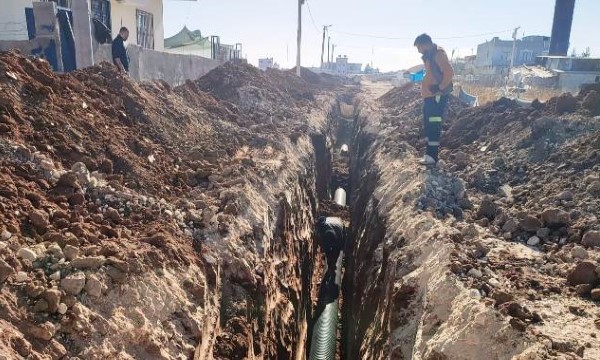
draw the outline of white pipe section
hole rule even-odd
[[[341,150],[340,150],[342,154],[346,153],[350,150],[349,149],[347,144],[343,144],[341,147]]]
[[[334,198],[334,202],[338,205],[342,206],[346,206],[346,192],[344,189],[340,188],[338,188],[335,192]]]

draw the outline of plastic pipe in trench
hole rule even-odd
[[[337,339],[337,330],[339,319],[339,303],[338,299],[341,285],[341,272],[344,253],[341,251],[336,262],[336,268],[334,273],[330,272],[328,268],[321,284],[317,309],[317,313],[321,311],[317,318],[313,328],[309,360],[335,360]],[[342,206],[346,206],[346,194],[345,190],[338,188],[335,193],[334,199],[337,204]],[[338,223],[343,226],[342,220],[337,217],[328,217],[326,221],[329,223]]]

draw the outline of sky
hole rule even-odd
[[[336,44],[335,55],[347,55],[350,62],[371,63],[382,71],[402,70],[420,63],[420,57],[413,45],[414,38],[421,33],[429,33],[437,44],[445,48],[448,54],[460,57],[476,53],[477,45],[496,36],[502,39],[510,39],[514,28],[519,27],[518,36],[537,35],[551,36],[555,0],[359,0],[307,0],[303,7],[302,66],[320,66],[323,25],[332,25],[329,32],[332,44]],[[164,0],[164,16],[165,38],[174,35],[185,25],[191,30],[201,29],[203,36],[219,35],[223,44],[242,43],[244,56],[251,64],[258,65],[258,58],[271,57],[284,68],[296,66],[297,0],[204,0],[190,1]],[[600,57],[600,0],[576,0],[570,45],[580,54],[589,46],[593,56]]]

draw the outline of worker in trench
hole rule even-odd
[[[115,38],[112,43],[112,58],[115,65],[121,73],[125,74],[129,74],[129,57],[125,46],[125,42],[129,36],[129,31],[126,27],[122,27],[119,32],[119,33]]]
[[[436,166],[438,160],[439,147],[441,138],[443,118],[448,99],[453,90],[453,81],[454,72],[446,53],[442,48],[433,43],[432,38],[426,34],[421,34],[415,40],[414,45],[422,56],[426,73],[422,82],[422,96],[424,100],[423,111],[424,129],[427,143],[426,152],[421,162],[424,165]]]
[[[328,271],[331,272],[335,271],[337,260],[344,245],[344,228],[343,223],[336,218],[327,218],[322,216],[318,219],[317,224],[316,239],[319,246],[325,254],[327,261]]]

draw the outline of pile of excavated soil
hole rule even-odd
[[[292,81],[286,76],[270,77],[247,66],[227,64],[203,78],[174,89],[163,83],[138,84],[116,73],[113,67],[106,64],[64,75],[54,74],[46,62],[11,53],[0,53],[0,330],[0,353],[10,358],[124,358],[155,359],[206,358],[229,359],[253,356],[268,358],[292,356],[302,350],[302,321],[289,316],[304,312],[302,293],[310,293],[310,274],[299,273],[306,269],[304,252],[313,252],[310,231],[289,233],[292,223],[299,227],[313,222],[312,146],[307,133],[321,126],[334,98],[321,92],[319,101],[311,101],[319,89]],[[284,109],[267,118],[263,110],[278,107]],[[261,96],[252,97],[254,108],[246,103],[254,90]],[[297,281],[306,277],[308,284]]]
[[[600,355],[597,338],[600,327],[600,227],[598,220],[600,213],[600,121],[595,112],[598,102],[593,86],[576,96],[564,95],[525,109],[506,98],[481,107],[465,108],[451,100],[442,138],[442,160],[438,169],[426,170],[416,164],[417,158],[423,151],[418,132],[422,122],[418,89],[409,84],[383,96],[379,105],[364,105],[365,142],[370,137],[377,140],[373,148],[362,156],[372,162],[357,180],[365,186],[372,184],[373,198],[365,207],[378,209],[371,216],[370,235],[356,229],[355,267],[349,271],[359,283],[354,287],[361,290],[351,295],[364,311],[373,311],[378,324],[356,324],[356,339],[367,337],[353,353],[380,358],[384,355],[409,357],[440,358],[574,358],[597,359]],[[387,327],[391,330],[383,334],[372,331]],[[353,218],[368,215],[356,210]],[[379,224],[380,234],[372,229]]]

